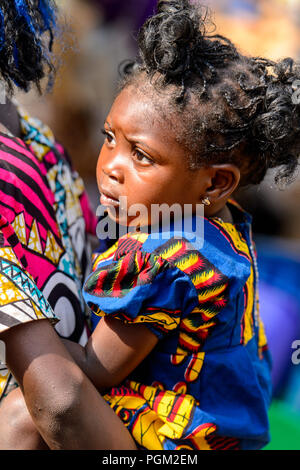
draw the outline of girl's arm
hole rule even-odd
[[[85,348],[68,340],[64,340],[65,345],[75,361],[88,377],[99,391],[103,392],[107,389],[119,384],[128,376],[151,351],[157,343],[158,339],[145,325],[139,324],[126,324],[119,320],[109,317],[104,317],[98,324],[95,330],[89,340]]]

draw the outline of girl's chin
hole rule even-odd
[[[143,227],[148,227],[148,222],[145,222],[141,220],[137,217],[133,218],[134,217],[128,217],[127,214],[122,214],[121,211],[117,210],[114,208],[107,207],[106,209],[108,216],[111,220],[117,224],[128,228],[131,232],[137,230],[135,231],[139,231],[139,228],[145,226]]]

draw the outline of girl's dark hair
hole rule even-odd
[[[178,136],[190,151],[190,167],[195,168],[207,163],[234,163],[240,167],[242,176],[241,185],[256,184],[261,182],[269,168],[281,167],[276,180],[284,179],[289,180],[295,172],[300,152],[300,99],[295,99],[295,88],[300,82],[300,65],[289,58],[276,62],[262,58],[242,55],[232,43],[225,37],[207,32],[207,27],[211,24],[208,9],[197,5],[188,0],[159,0],[156,14],[149,18],[140,30],[138,38],[139,58],[134,66],[126,65],[126,74],[123,87],[129,85],[142,74],[147,74],[157,89],[162,90],[168,88],[177,91],[171,94],[170,106],[181,113],[181,133],[184,137]]]
[[[46,74],[45,69],[47,69],[50,82],[53,76],[54,68],[50,59],[56,22],[56,9],[54,1],[50,0],[0,0],[0,72],[1,78],[6,84],[9,91],[13,91],[14,84],[26,92],[32,84],[36,85],[40,91],[40,81]],[[43,37],[45,32],[48,32],[48,41]]]

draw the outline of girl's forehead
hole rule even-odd
[[[171,119],[163,105],[159,100],[155,101],[136,90],[131,87],[122,90],[114,102],[106,121],[108,125],[115,134],[129,141],[143,143],[155,150],[161,155],[167,155],[171,153],[180,155],[180,159],[185,151],[181,144],[178,143],[177,139],[179,128],[176,124],[174,118]]]
[[[153,120],[153,107],[151,106],[151,102],[144,100],[139,96],[133,93],[128,89],[124,89],[118,94],[113,103],[108,115],[107,120],[112,122],[110,123],[117,127],[120,124],[124,125],[128,121],[132,122],[136,121],[137,122],[147,120],[150,116]]]
[[[176,126],[176,121],[180,122],[180,113],[173,108],[171,104],[171,95],[166,91],[159,92],[161,91],[155,89],[151,84],[143,83],[141,87],[136,87],[133,85],[126,86],[119,94],[116,98],[112,106],[109,116],[110,118],[124,121],[136,122],[137,124],[149,126],[162,126],[170,130]]]

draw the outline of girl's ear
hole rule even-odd
[[[210,176],[211,180],[211,185],[207,188],[205,197],[206,195],[212,203],[216,203],[222,200],[227,200],[230,195],[234,192],[238,185],[240,180],[240,170],[236,165],[232,164],[217,164],[209,167]]]

